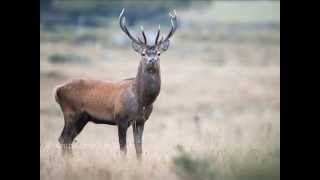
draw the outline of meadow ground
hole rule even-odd
[[[78,46],[65,43],[41,43],[40,59],[41,64],[40,79],[41,86],[40,103],[40,117],[41,121],[40,134],[40,172],[41,179],[178,179],[172,159],[177,153],[177,146],[182,147],[193,154],[211,154],[222,159],[218,167],[225,171],[223,159],[235,155],[240,160],[246,153],[256,152],[259,156],[275,150],[280,152],[280,72],[279,59],[280,51],[279,46],[259,46],[248,43],[234,44],[223,43],[213,49],[205,49],[184,54],[179,49],[183,43],[174,45],[161,57],[162,90],[155,104],[154,111],[146,125],[143,139],[144,159],[142,165],[136,162],[131,127],[128,132],[128,159],[124,162],[120,157],[116,127],[112,126],[89,123],[77,138],[73,146],[74,156],[71,160],[66,161],[61,157],[58,139],[64,123],[59,107],[55,102],[53,96],[53,88],[68,79],[80,77],[114,80],[135,76],[139,59],[130,48],[107,48],[97,45]],[[66,54],[74,53],[87,58],[89,62],[79,63],[52,63],[51,54]]]

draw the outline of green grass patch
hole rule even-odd
[[[214,156],[213,154],[201,154],[203,155],[188,153],[181,146],[177,148],[179,152],[177,156],[173,158],[173,162],[175,171],[178,177],[182,180],[249,180],[280,180],[280,160],[279,151],[277,150],[264,154],[262,153],[253,153],[250,151],[242,158],[237,157],[238,154],[220,154],[221,157]],[[217,160],[219,159],[223,159],[223,162]]]

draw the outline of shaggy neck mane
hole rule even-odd
[[[153,103],[159,94],[161,85],[160,66],[156,64],[155,68],[148,70],[144,68],[142,63],[141,61],[138,68],[138,72],[136,76],[135,91],[137,95],[138,99],[138,102],[141,107],[144,107],[149,105]]]

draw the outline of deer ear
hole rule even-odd
[[[170,42],[168,38],[167,40],[163,41],[159,44],[159,48],[161,52],[167,51],[166,50],[169,48]]]
[[[141,45],[136,43],[137,42],[132,41],[132,46],[133,50],[139,53],[140,53],[142,49]]]

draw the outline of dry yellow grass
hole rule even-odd
[[[105,48],[99,45],[78,46],[61,43],[41,43],[40,61],[41,65],[40,114],[41,123],[40,132],[40,173],[41,179],[111,179],[119,180],[130,179],[177,179],[172,162],[172,158],[177,153],[176,148],[178,144],[188,151],[194,153],[211,153],[220,159],[219,168],[223,171],[228,171],[223,164],[224,160],[230,155],[236,155],[240,160],[245,153],[252,152],[266,153],[273,148],[280,148],[280,73],[279,60],[280,50],[279,46],[259,46],[252,44],[215,44],[215,49],[198,47],[192,53],[187,43],[178,39],[161,58],[162,86],[160,95],[155,103],[154,111],[146,125],[143,140],[144,157],[141,164],[136,161],[131,127],[128,131],[128,155],[126,161],[120,157],[117,134],[117,130],[115,126],[88,124],[77,138],[73,146],[74,157],[70,159],[62,159],[60,152],[60,147],[58,141],[63,125],[63,118],[59,108],[55,102],[52,93],[54,86],[71,78],[81,77],[114,80],[135,76],[139,59],[131,49],[119,48]],[[48,60],[49,56],[56,53],[73,53],[90,58],[90,64],[53,64]],[[225,64],[220,65],[213,60],[221,58]],[[196,115],[199,119],[199,124],[195,120]],[[260,62],[271,62],[266,65]]]

